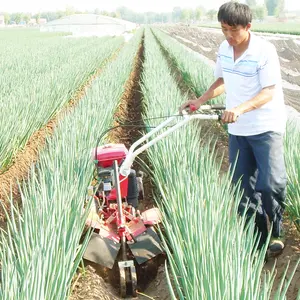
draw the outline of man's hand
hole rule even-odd
[[[190,114],[190,105],[194,105],[195,106],[195,110],[198,110],[199,108],[202,104],[201,98],[197,98],[199,99],[189,100],[180,106],[179,111],[180,114],[182,114],[182,111],[186,109]]]
[[[186,109],[187,107],[189,112],[189,107],[190,105],[194,105],[195,106],[195,110],[198,110],[200,106],[209,100],[216,97],[220,95],[225,91],[224,86],[224,81],[221,77],[217,79],[210,87],[200,98],[192,100],[190,100],[184,103],[179,109],[179,113],[182,114],[182,111]]]
[[[236,122],[238,118],[241,113],[240,112],[237,108],[233,108],[231,109],[225,110],[223,114],[222,115],[221,119],[223,123],[232,123]]]

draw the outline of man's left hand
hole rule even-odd
[[[225,123],[232,123],[236,122],[240,114],[239,110],[237,108],[233,108],[231,109],[225,110],[221,118],[222,122]]]

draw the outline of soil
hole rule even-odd
[[[273,287],[273,291],[272,295],[274,295],[277,287],[278,287],[280,282],[289,263],[289,267],[287,275],[285,280],[288,280],[292,271],[295,267],[300,257],[300,235],[293,223],[289,223],[288,216],[285,216],[284,226],[286,233],[285,240],[285,248],[282,254],[275,258],[269,258],[268,263],[264,266],[264,270],[271,271],[274,265],[276,265],[276,276],[275,281]],[[300,273],[300,265],[298,265],[286,295],[288,300],[296,300],[299,291]],[[273,297],[271,295],[271,300]]]
[[[79,273],[74,279],[72,287],[72,294],[69,299],[72,300],[112,300],[117,300],[122,299],[116,295],[118,295],[118,291],[100,275],[97,272],[97,267],[93,267],[89,264],[85,270],[85,274]],[[157,270],[157,274],[156,276],[149,285],[144,291],[138,291],[138,298],[132,298],[128,297],[127,299],[139,299],[143,300],[152,299],[168,300],[171,299],[169,293],[168,286],[165,274],[165,269],[162,264]]]

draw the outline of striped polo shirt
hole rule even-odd
[[[250,41],[247,49],[235,62],[233,48],[226,40],[220,45],[218,55],[215,72],[215,77],[224,79],[226,95],[226,108],[231,109],[251,99],[259,93],[263,88],[275,85],[275,92],[272,100],[261,107],[252,111],[240,115],[236,122],[228,125],[228,130],[230,134],[242,136],[249,136],[271,131],[279,132],[283,133],[285,129],[286,119],[279,60],[276,50],[273,44],[258,36],[250,32]]]

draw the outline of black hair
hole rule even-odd
[[[218,13],[218,21],[226,24],[230,26],[234,26],[241,25],[245,27],[252,21],[252,13],[248,5],[236,2],[227,2],[220,7]]]

